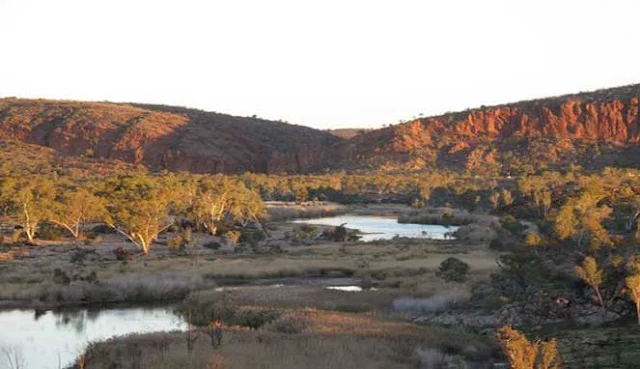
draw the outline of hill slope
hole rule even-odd
[[[336,144],[326,165],[336,168],[398,170],[419,170],[429,168],[438,168],[490,173],[515,173],[533,170],[540,167],[564,167],[575,164],[594,169],[606,166],[640,167],[640,117],[639,113],[640,85],[633,85],[585,93],[549,98],[491,107],[486,107],[421,119],[370,132]]]
[[[106,159],[117,160],[133,164],[142,164],[152,169],[166,169],[174,171],[211,172],[233,173],[246,171],[261,172],[298,172],[312,170],[330,145],[337,143],[341,139],[327,133],[305,127],[259,119],[239,117],[190,109],[164,106],[18,99],[0,99],[0,141],[19,142],[51,148],[58,154],[69,156],[81,156],[102,160]]]

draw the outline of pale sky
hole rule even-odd
[[[252,115],[320,128],[377,127],[422,114],[426,116],[468,108],[640,82],[638,27],[639,1],[516,0],[422,1],[327,0],[317,1],[293,0],[174,1],[98,0],[0,0],[0,96],[84,100],[132,101],[185,106],[244,116]]]

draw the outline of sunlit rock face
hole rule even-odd
[[[638,167],[640,161],[632,159],[639,153],[640,131],[639,107],[640,103],[640,84],[588,93],[528,101],[493,107],[485,107],[428,118],[421,118],[356,137],[351,140],[337,144],[332,162],[342,165],[366,166],[384,169],[418,169],[434,167],[463,170],[491,170],[508,171],[509,167],[535,162],[549,166],[563,166],[574,164],[596,167],[611,166],[625,166]]]

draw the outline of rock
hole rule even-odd
[[[518,168],[518,164],[530,164],[536,162],[566,166],[577,162],[585,166],[603,168],[615,161],[637,168],[640,162],[632,160],[640,153],[640,121],[639,108],[640,84],[588,93],[529,101],[446,114],[434,117],[417,119],[410,122],[371,132],[337,144],[332,162],[344,167],[348,162],[388,168],[404,169],[433,167],[462,170],[478,170],[484,168]]]

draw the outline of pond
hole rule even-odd
[[[43,369],[58,369],[67,367],[82,353],[89,342],[132,333],[145,333],[159,331],[186,330],[186,323],[174,314],[170,308],[119,308],[99,310],[79,310],[59,312],[48,311],[37,315],[34,310],[16,310],[0,312],[0,368]]]
[[[346,222],[345,227],[352,229],[357,229],[363,233],[361,240],[367,242],[377,240],[393,239],[396,236],[412,238],[439,239],[445,239],[445,234],[456,231],[459,228],[455,226],[445,227],[447,226],[424,224],[402,223],[398,223],[396,218],[377,216],[345,215],[331,217],[293,220],[296,223],[303,223],[330,226],[338,226]]]

